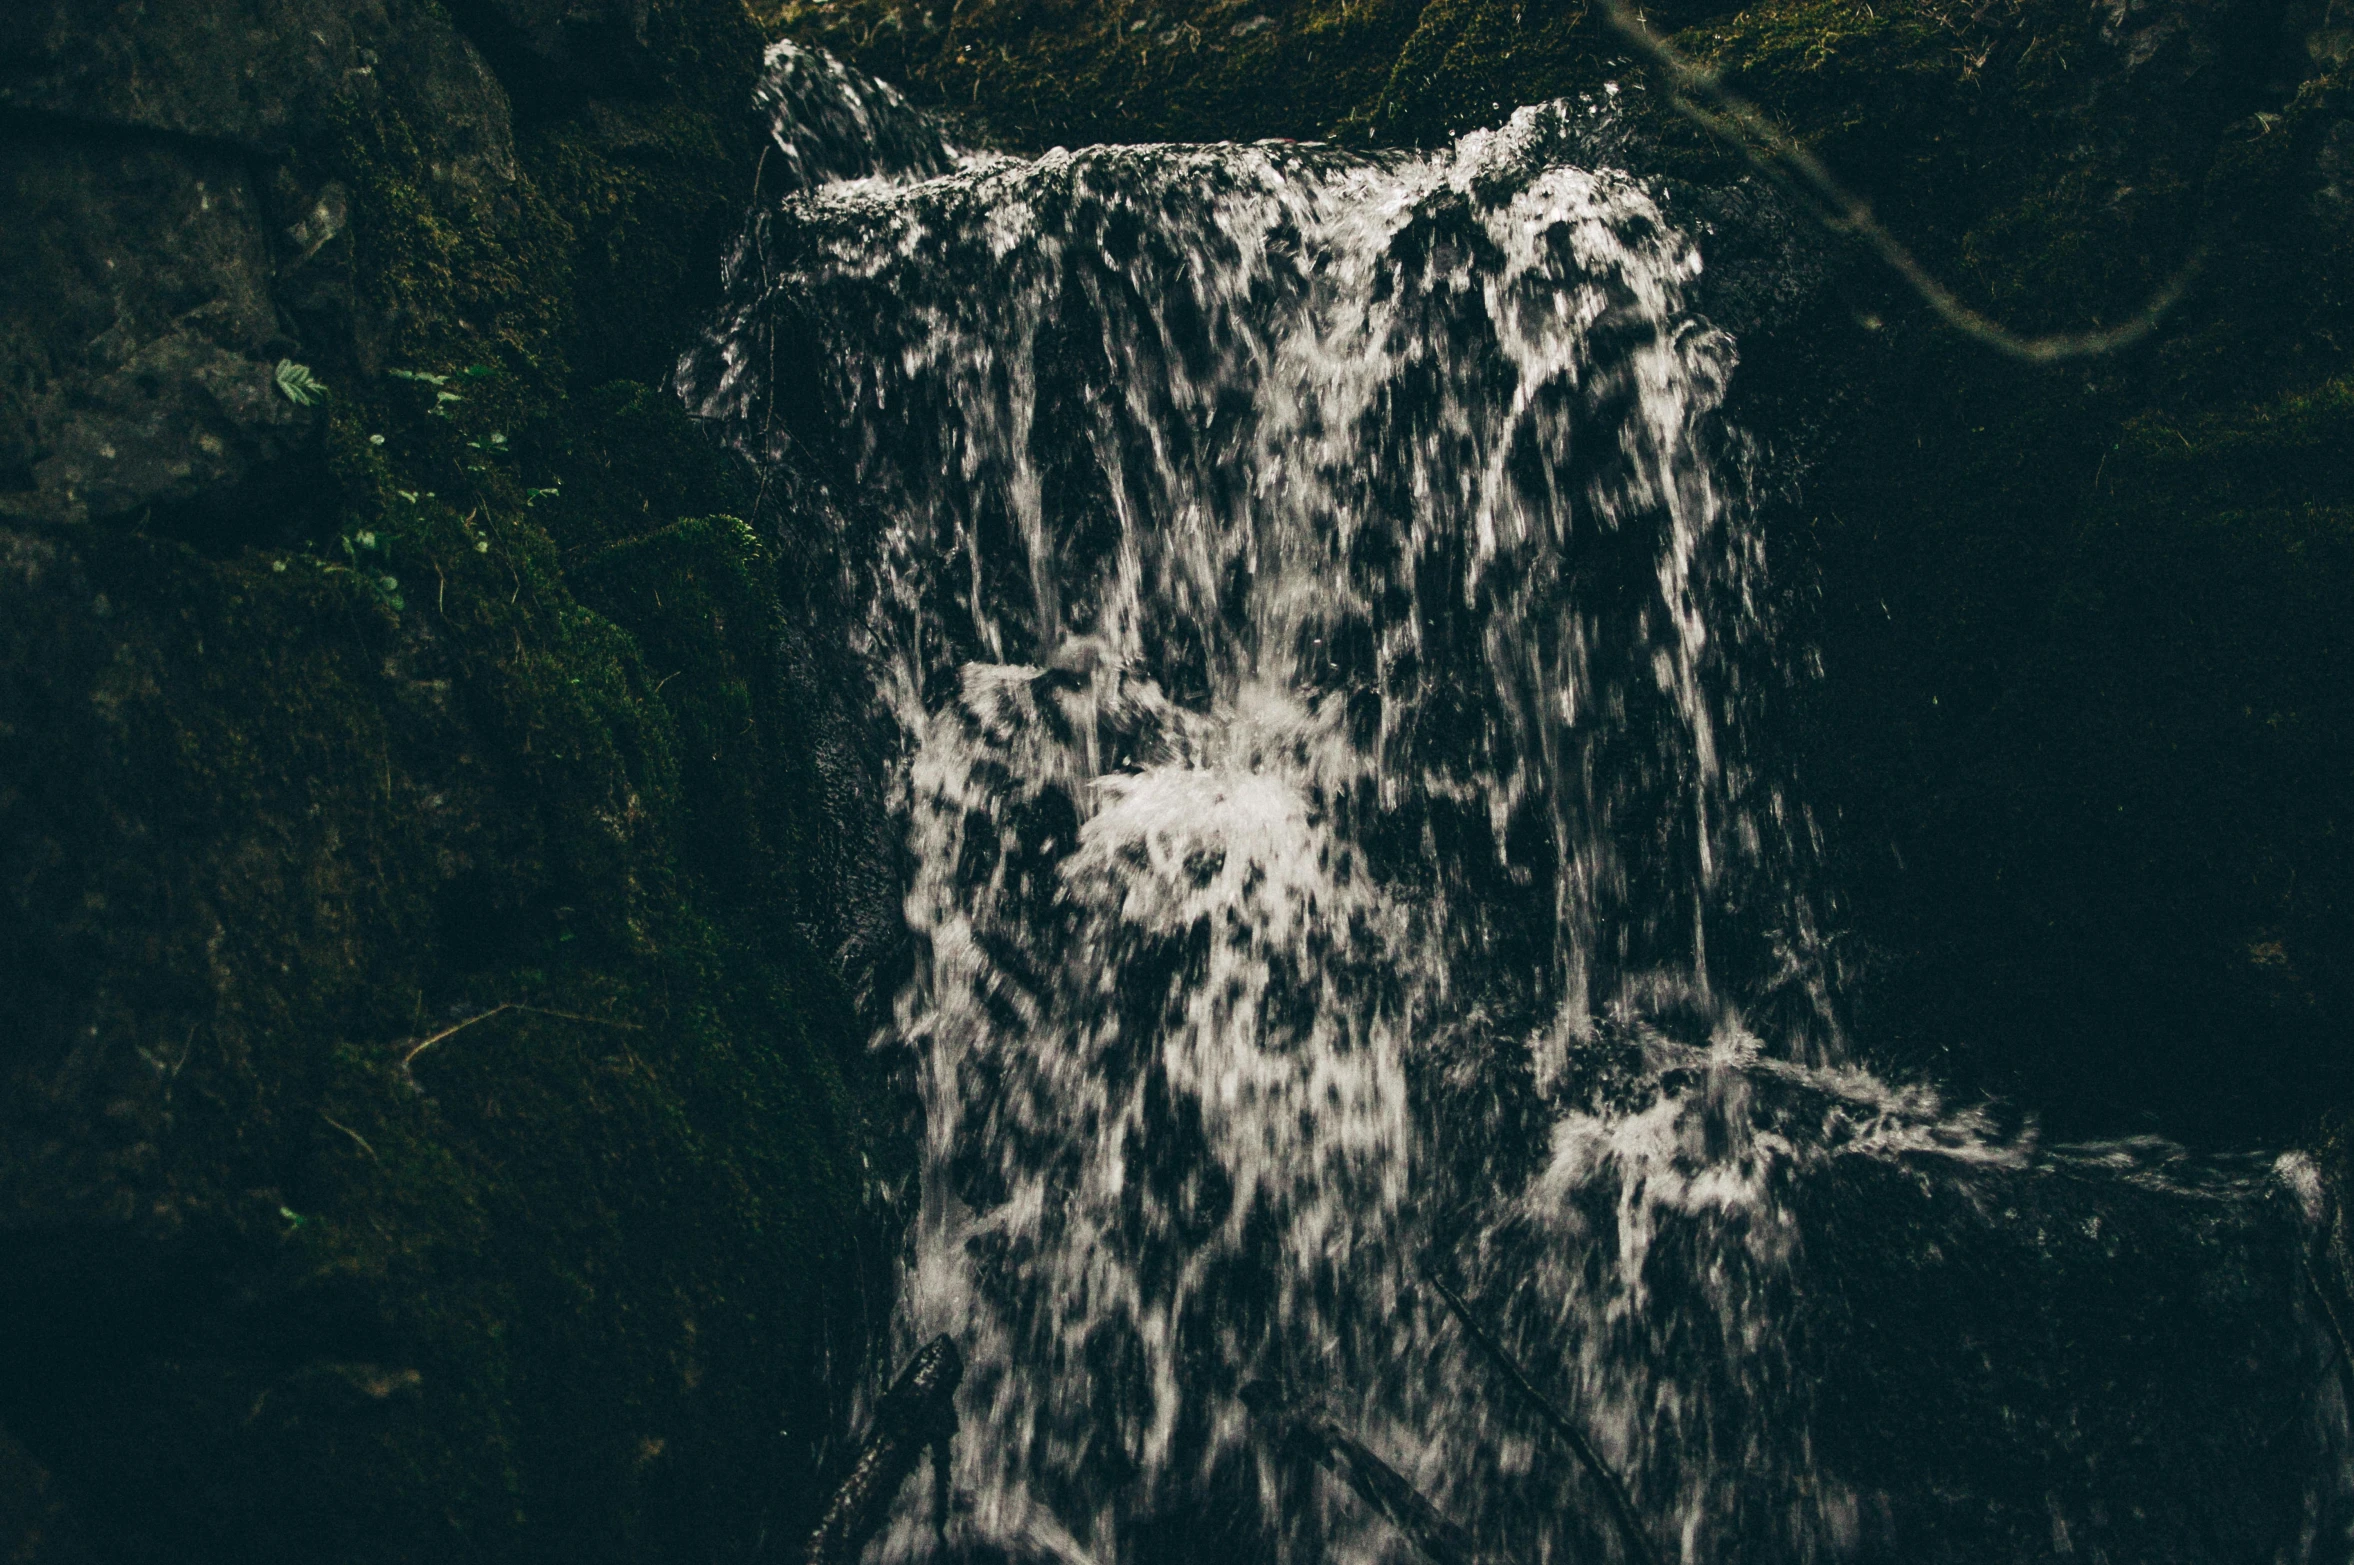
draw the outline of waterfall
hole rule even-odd
[[[1491,1548],[1522,1562],[1622,1557],[1594,1481],[1550,1442],[1440,1306],[1422,1272],[1454,1278],[1621,1475],[1662,1559],[1848,1558],[1902,1533],[1890,1501],[1821,1456],[1818,1362],[1844,1321],[1808,1303],[1808,1190],[1893,1169],[1927,1190],[2048,1170],[2030,1126],[1875,1080],[1847,1058],[1813,823],[1768,739],[1793,671],[1755,501],[1759,451],[1721,412],[1737,346],[1686,303],[1702,259],[1652,188],[1580,157],[1601,105],[1539,105],[1437,153],[1360,155],[1305,143],[1098,148],[1020,160],[962,151],[939,125],[822,56],[780,44],[766,85],[787,192],[755,213],[730,268],[728,309],[679,372],[686,399],[770,470],[889,713],[914,962],[882,1041],[912,1068],[926,1137],[901,1322],[905,1346],[947,1331],[969,1359],[947,1517],[911,1486],[882,1558],[1397,1560],[1405,1546],[1349,1494],[1284,1456],[1242,1394],[1258,1384],[1347,1428]],[[2261,1172],[2216,1201],[2260,1202]]]

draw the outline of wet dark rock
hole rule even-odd
[[[2073,1153],[2026,1168],[1967,1170],[1920,1156],[1907,1165],[1851,1158],[1799,1198],[1810,1261],[1819,1267],[1820,1455],[1846,1479],[1886,1497],[1859,1525],[1874,1545],[1906,1558],[1954,1561],[2067,1554],[2181,1559],[2298,1556],[2307,1528],[2344,1528],[2344,1495],[2307,1493],[2341,1436],[2324,1383],[2326,1350],[2295,1262],[2302,1239],[2257,1168],[2230,1173],[2203,1190],[2176,1149],[2118,1146]]]
[[[56,1491],[54,1477],[4,1430],[0,1428],[0,1542],[10,1550],[10,1559],[24,1561],[26,1565],[75,1565],[92,1557],[75,1533],[65,1507]]]
[[[0,1555],[114,1559],[723,1558],[812,1519],[818,1469],[873,1327],[892,1157],[851,996],[889,945],[845,935],[875,899],[836,894],[874,819],[843,691],[789,654],[794,569],[753,527],[759,488],[654,385],[706,298],[759,163],[758,30],[725,0],[675,0],[558,24],[583,72],[549,96],[470,19],[426,3],[42,4],[0,13],[0,984]]]
[[[494,63],[527,114],[566,108],[595,93],[642,92],[659,81],[659,62],[652,51],[649,27],[652,0],[471,0],[451,8],[455,18]]]
[[[136,9],[59,0],[14,13],[0,44],[0,172],[11,217],[0,253],[11,282],[0,327],[11,370],[0,390],[0,514],[30,521],[132,520],[152,510],[189,531],[290,504],[315,479],[319,398],[300,403],[277,382],[279,364],[312,360],[354,329],[348,266],[350,200],[341,182],[302,179],[305,155],[384,97],[386,72],[433,123],[432,190],[454,219],[482,225],[512,214],[517,169],[505,95],[466,41],[426,12],[258,2],[242,9],[166,2]]]
[[[431,620],[403,620],[381,583],[297,554],[210,563],[185,548],[84,528],[68,538],[0,529],[0,936],[11,1003],[0,1023],[0,1421],[34,1454],[73,1521],[115,1557],[503,1557],[535,1537],[652,1534],[698,1558],[814,1503],[814,1446],[833,1425],[827,1333],[859,1341],[860,1189],[828,1171],[858,1157],[856,1030],[760,847],[786,782],[743,746],[760,640],[664,646],[678,666],[660,705],[631,645],[541,577],[518,602],[516,575],[462,541],[404,560]],[[639,556],[681,610],[731,609],[757,638],[757,602],[722,594],[731,556],[688,540],[671,568]],[[677,714],[722,725],[689,740],[728,757],[679,786]]]
[[[27,0],[0,23],[0,103],[10,110],[235,145],[250,150],[283,150],[315,126],[348,75],[371,69],[388,20],[384,3],[349,7],[318,0],[250,0],[225,6],[190,0]]]
[[[277,361],[301,350],[274,307],[264,207],[243,160],[224,148],[154,137],[95,139],[18,123],[0,129],[0,198],[13,216],[0,235],[0,265],[11,281],[0,309],[0,338],[14,347],[0,450],[0,511],[28,520],[131,519],[150,507],[179,507],[237,485],[309,444],[319,414],[294,404],[275,382]]]

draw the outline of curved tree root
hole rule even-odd
[[[851,1565],[886,1521],[897,1494],[928,1448],[936,1462],[934,1503],[938,1521],[945,1525],[948,1446],[958,1427],[953,1400],[965,1366],[954,1340],[944,1334],[928,1344],[908,1363],[878,1404],[869,1434],[809,1538],[802,1555],[803,1565]]]
[[[1443,1514],[1404,1477],[1329,1420],[1290,1404],[1278,1389],[1265,1381],[1244,1388],[1242,1398],[1255,1414],[1275,1428],[1280,1450],[1313,1462],[1342,1481],[1435,1565],[1512,1565],[1508,1559],[1481,1551],[1465,1529]]]

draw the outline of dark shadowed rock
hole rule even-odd
[[[278,365],[311,361],[353,331],[351,290],[321,284],[345,254],[327,252],[352,221],[343,185],[302,176],[305,156],[352,118],[380,111],[389,75],[431,125],[428,197],[450,220],[481,227],[512,219],[517,167],[505,96],[469,43],[428,9],[378,3],[357,8],[263,0],[232,8],[168,1],[132,6],[59,0],[16,13],[0,42],[0,192],[11,216],[0,249],[10,286],[0,316],[11,371],[0,387],[0,515],[40,521],[130,520],[146,512],[217,525],[223,513],[286,507],[315,476],[290,461],[308,448],[324,410],[279,386]]]
[[[759,494],[653,384],[707,295],[760,159],[750,94],[762,38],[729,0],[662,0],[562,34],[631,59],[517,118],[492,29],[432,4],[66,4],[0,10],[0,994],[0,1557],[64,1561],[79,1537],[104,1559],[724,1558],[811,1520],[818,1460],[864,1359],[893,1164],[839,965],[841,910],[810,865],[829,809],[863,820],[853,764],[818,781],[803,713],[842,699],[779,668],[789,565],[744,523]]]
[[[243,159],[222,148],[148,137],[100,138],[19,124],[0,129],[0,198],[13,217],[0,231],[0,266],[11,282],[0,302],[0,336],[13,350],[0,457],[0,513],[47,522],[134,517],[146,508],[184,506],[290,456],[312,431],[317,414],[292,402],[274,380],[277,361],[301,350],[276,311],[262,205]]]
[[[491,58],[521,104],[530,112],[562,108],[592,93],[642,92],[658,81],[659,63],[650,44],[650,0],[467,0],[451,9],[458,22]]]
[[[315,124],[348,76],[371,68],[388,19],[382,0],[354,7],[313,0],[244,0],[223,6],[188,0],[25,0],[0,27],[0,105],[12,110],[237,145],[252,150],[283,150]]]

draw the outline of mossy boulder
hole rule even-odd
[[[919,0],[765,0],[761,12],[798,37],[825,47],[1016,146],[1116,141],[1342,137],[1353,140],[1425,140],[1500,119],[1516,106],[1599,80],[1597,38],[1582,6],[1520,6],[1488,0],[1128,0],[1103,5],[1011,0],[965,5]]]
[[[0,1549],[12,1558],[707,1559],[750,1552],[803,1522],[889,1297],[887,1190],[903,1167],[859,1004],[884,951],[855,882],[880,827],[844,696],[821,683],[789,613],[807,594],[781,518],[761,515],[756,477],[699,433],[658,383],[706,309],[759,162],[759,28],[728,0],[562,7],[551,26],[527,5],[54,2],[0,18],[0,168],[22,217],[0,233],[0,989]]]
[[[746,886],[769,848],[741,799],[693,799],[681,748],[711,744],[757,787],[764,758],[796,742],[745,690],[762,680],[761,547],[733,520],[675,523],[634,551],[642,578],[694,613],[706,578],[723,583],[739,614],[679,669],[653,672],[629,632],[566,594],[539,539],[422,505],[414,525],[374,535],[358,567],[295,554],[208,565],[182,545],[106,533],[70,541],[6,536],[8,939],[12,961],[0,1207],[8,1257],[5,1416],[113,1557],[710,1556],[803,1501],[814,1444],[832,1431],[827,1356],[858,1351],[863,1111],[852,1020],[828,964]]]

